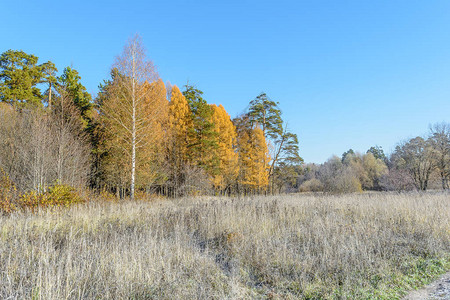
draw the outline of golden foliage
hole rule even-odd
[[[18,205],[23,209],[30,209],[33,211],[39,207],[67,207],[74,204],[86,202],[84,198],[72,187],[66,185],[58,184],[51,187],[47,192],[43,193],[39,193],[35,191],[31,191],[22,195],[18,200]]]
[[[160,79],[151,83],[145,82],[136,87],[139,104],[136,108],[136,118],[135,122],[136,130],[136,163],[137,185],[141,186],[152,183],[157,176],[154,166],[162,157],[167,128],[168,110],[168,102],[166,96],[166,90],[163,81]],[[130,115],[130,109],[128,90],[123,85],[124,78],[111,84],[106,90],[102,107],[102,122],[106,131],[103,145],[104,151],[108,154],[105,158],[103,167],[106,175],[108,174],[107,182],[113,185],[127,185],[131,172],[131,158],[132,138],[131,129],[134,123]]]
[[[191,118],[191,114],[187,100],[176,85],[172,86],[171,100],[169,106],[169,111],[168,115],[170,135],[171,144],[170,146],[172,151],[175,151],[176,155],[181,157],[184,161],[187,152],[188,136],[188,130],[192,123]]]
[[[267,144],[262,130],[258,125],[254,128],[249,128],[245,127],[238,130],[238,138],[239,160],[240,167],[239,184],[248,189],[255,191],[261,191],[266,189],[268,185],[269,167],[268,163],[270,160]]]
[[[217,106],[212,104],[213,112],[212,120],[215,125],[214,130],[216,133],[218,148],[217,146],[216,154],[219,159],[218,168],[218,172],[213,177],[213,183],[216,188],[221,190],[234,183],[238,175],[239,170],[238,155],[236,148],[237,138],[236,129],[224,107],[221,105]]]
[[[137,186],[145,186],[153,183],[158,175],[158,170],[154,167],[157,165],[163,160],[163,150],[165,145],[169,103],[166,97],[167,92],[163,82],[160,78],[159,80],[150,84],[146,84],[146,90],[144,99],[146,111],[151,117],[147,119],[148,124],[145,127],[147,132],[143,132],[142,137],[145,141],[137,153]]]

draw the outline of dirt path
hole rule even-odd
[[[407,296],[402,299],[407,300],[420,300],[424,299],[435,300],[450,300],[450,271],[439,278],[439,279],[431,283],[423,288],[422,289],[410,292]]]

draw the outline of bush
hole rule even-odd
[[[17,192],[16,187],[14,183],[6,173],[3,169],[0,169],[0,214],[9,214],[15,210],[16,210],[16,206],[14,204],[17,196]]]
[[[360,182],[356,176],[351,173],[353,172],[346,171],[341,174],[341,176],[337,178],[335,187],[334,188],[333,192],[342,193],[349,193],[362,192],[362,186]]]
[[[22,209],[30,209],[33,211],[39,207],[67,207],[73,204],[85,202],[85,201],[77,192],[74,188],[66,185],[58,184],[51,187],[47,192],[43,193],[38,193],[34,191],[29,192],[22,195],[18,200],[18,202]]]
[[[302,183],[300,187],[300,191],[303,192],[316,192],[323,191],[323,186],[319,179],[313,178]]]
[[[118,197],[114,194],[109,191],[105,188],[103,188],[98,195],[98,199],[103,201],[112,202],[116,202],[118,199]]]

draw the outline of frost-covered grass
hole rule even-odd
[[[406,291],[419,285],[450,268],[450,194],[394,194],[376,193],[338,196],[302,195],[244,198],[195,198],[146,202],[130,202],[112,203],[95,201],[65,209],[41,211],[37,213],[15,213],[8,217],[0,217],[0,299],[155,299],[245,299],[250,298],[299,299],[371,299],[376,298],[397,299]]]

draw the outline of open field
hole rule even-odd
[[[400,298],[408,290],[425,283],[450,268],[450,194],[387,194],[337,195],[336,196],[298,195],[245,198],[194,198],[169,201],[108,203],[94,202],[58,211],[42,211],[36,214],[14,214],[9,217],[0,217],[0,299],[155,299],[245,299],[249,298],[290,299],[372,299],[376,298],[393,299]]]

